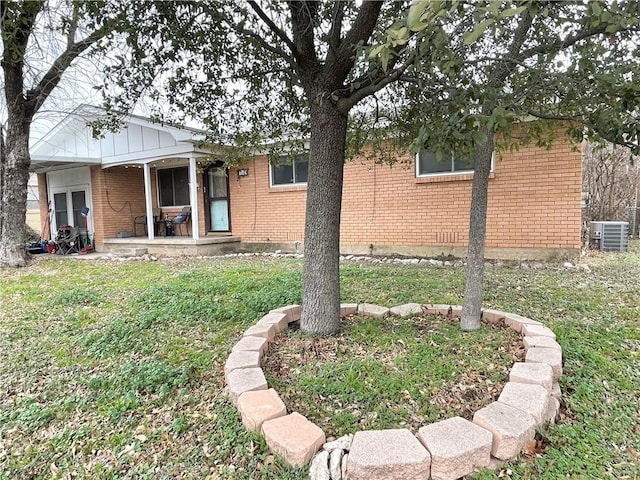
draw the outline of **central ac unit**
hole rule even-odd
[[[628,231],[629,223],[617,221],[600,221],[596,222],[591,222],[590,231],[590,238],[592,246],[603,251],[609,251],[626,252],[628,248]]]

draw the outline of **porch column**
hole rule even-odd
[[[191,209],[192,238],[196,240],[200,238],[199,235],[198,220],[199,216],[198,207],[198,198],[197,191],[198,185],[197,180],[196,157],[189,157],[189,189]]]
[[[144,179],[144,191],[145,197],[146,219],[148,239],[153,240],[155,236],[154,228],[155,228],[153,213],[152,201],[151,194],[151,183],[150,166],[147,162],[143,165]]]

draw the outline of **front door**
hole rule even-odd
[[[205,183],[207,187],[205,190],[205,203],[208,207],[208,216],[207,221],[208,231],[213,232],[230,232],[230,219],[228,187],[228,171],[226,167],[214,165],[205,170]]]
[[[68,225],[77,227],[84,231],[86,219],[81,213],[83,208],[87,206],[88,189],[83,189],[76,187],[71,187],[64,190],[53,192],[55,228],[58,229],[63,226]]]

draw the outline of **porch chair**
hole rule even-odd
[[[137,225],[143,226],[144,230],[144,234],[147,235],[148,233],[146,217],[146,213],[145,215],[137,216],[134,219],[133,226],[134,234],[137,238]],[[153,219],[154,225],[154,235],[158,236],[158,224],[161,218],[161,208],[152,208]]]
[[[181,212],[175,217],[171,220],[171,224],[172,230],[175,234],[176,230],[178,231],[180,236],[182,236],[182,226],[185,225],[187,236],[189,233],[189,226],[191,218],[191,207],[189,206],[183,208]]]
[[[80,232],[78,227],[62,226],[58,231],[55,241],[58,253],[64,255],[80,252],[81,244]]]

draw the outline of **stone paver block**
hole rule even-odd
[[[491,454],[495,457],[501,460],[506,460],[518,455],[525,446],[534,439],[536,423],[534,418],[530,415],[523,412],[519,409],[501,402],[495,402],[475,412],[473,419],[474,423],[491,432],[493,436]]]
[[[549,328],[543,325],[536,325],[526,324],[522,326],[521,334],[522,332],[526,336],[545,336],[550,338],[555,339],[556,337],[555,333]]]
[[[287,316],[287,322],[290,323],[300,320],[302,311],[302,306],[296,304],[278,308],[270,311],[273,313],[285,313]]]
[[[552,387],[551,394],[551,396],[557,399],[557,400],[561,400],[562,396],[561,388],[558,382],[556,381],[555,381]]]
[[[400,316],[405,317],[416,315],[422,315],[423,313],[421,305],[414,303],[409,303],[401,305],[390,308],[390,312],[391,314]]]
[[[443,304],[428,304],[423,306],[423,312],[427,314],[436,315],[443,315],[445,316],[450,314],[455,317],[459,317],[461,315],[462,307],[460,306],[454,306]]]
[[[233,404],[237,406],[237,401],[240,395],[247,391],[264,390],[268,389],[266,379],[261,368],[247,368],[243,369],[237,369],[230,372],[227,376],[227,383]]]
[[[473,472],[475,466],[488,466],[490,461],[490,454],[492,446],[492,436],[491,432],[460,417],[453,417],[446,420],[420,427],[417,437],[431,453],[431,480],[453,480]]]
[[[536,347],[534,347],[527,350],[525,357],[525,363],[545,363],[551,366],[554,374],[554,380],[557,380],[562,374],[562,351],[555,349]]]
[[[560,401],[553,396],[550,397],[547,412],[545,419],[545,423],[555,424],[558,415],[560,410]]]
[[[356,303],[342,303],[340,306],[340,316],[343,317],[350,315],[356,314],[358,306]]]
[[[305,465],[312,459],[314,455],[322,446],[325,442],[325,434],[321,429],[296,411],[291,414],[264,422],[262,426],[262,430],[267,444],[271,450],[283,456],[292,466],[297,467]]]
[[[492,322],[497,322],[497,321],[506,319],[506,313],[501,311],[491,309],[487,309],[482,311],[482,318],[487,321]]]
[[[241,351],[258,351],[262,357],[268,348],[268,342],[266,338],[262,337],[249,336],[245,336],[240,339],[234,346],[232,349],[232,352]]]
[[[542,326],[542,323],[519,315],[510,313],[507,313],[505,319],[505,324],[520,334],[524,325],[537,325]]]
[[[254,336],[259,337],[266,338],[268,342],[272,342],[274,340],[276,333],[276,327],[272,324],[255,324],[244,332],[243,336]]]
[[[508,382],[504,387],[497,401],[507,404],[531,415],[535,420],[537,425],[543,425],[547,412],[549,400],[549,392],[543,387],[539,385],[510,382]]]
[[[555,339],[549,336],[523,336],[523,341],[525,349],[536,347],[547,348],[552,348],[562,350],[561,346],[557,343]]]
[[[286,409],[285,405],[275,390],[271,388],[267,390],[249,391],[243,393],[238,397],[237,407],[241,415],[243,425],[247,430],[254,431],[261,431],[262,424],[266,421],[286,415]]]
[[[260,367],[260,360],[261,356],[259,351],[239,351],[233,352],[233,350],[226,360],[224,368],[225,380],[232,370],[256,367]]]
[[[288,325],[288,317],[286,313],[276,312],[271,312],[261,318],[256,324],[259,325],[274,325],[276,329],[276,334],[280,333],[286,329]]]
[[[382,306],[371,304],[364,303],[358,305],[357,314],[377,318],[382,318],[386,316],[389,312],[389,308]]]
[[[348,459],[347,470],[349,480],[400,480],[424,478],[429,478],[431,458],[429,453],[425,448],[408,429],[392,429],[388,430],[378,430],[360,431],[355,434]]]
[[[549,365],[541,363],[530,363],[516,362],[513,365],[509,375],[509,381],[512,382],[530,384],[537,384],[543,386],[547,391],[551,392],[554,380],[552,367]]]

